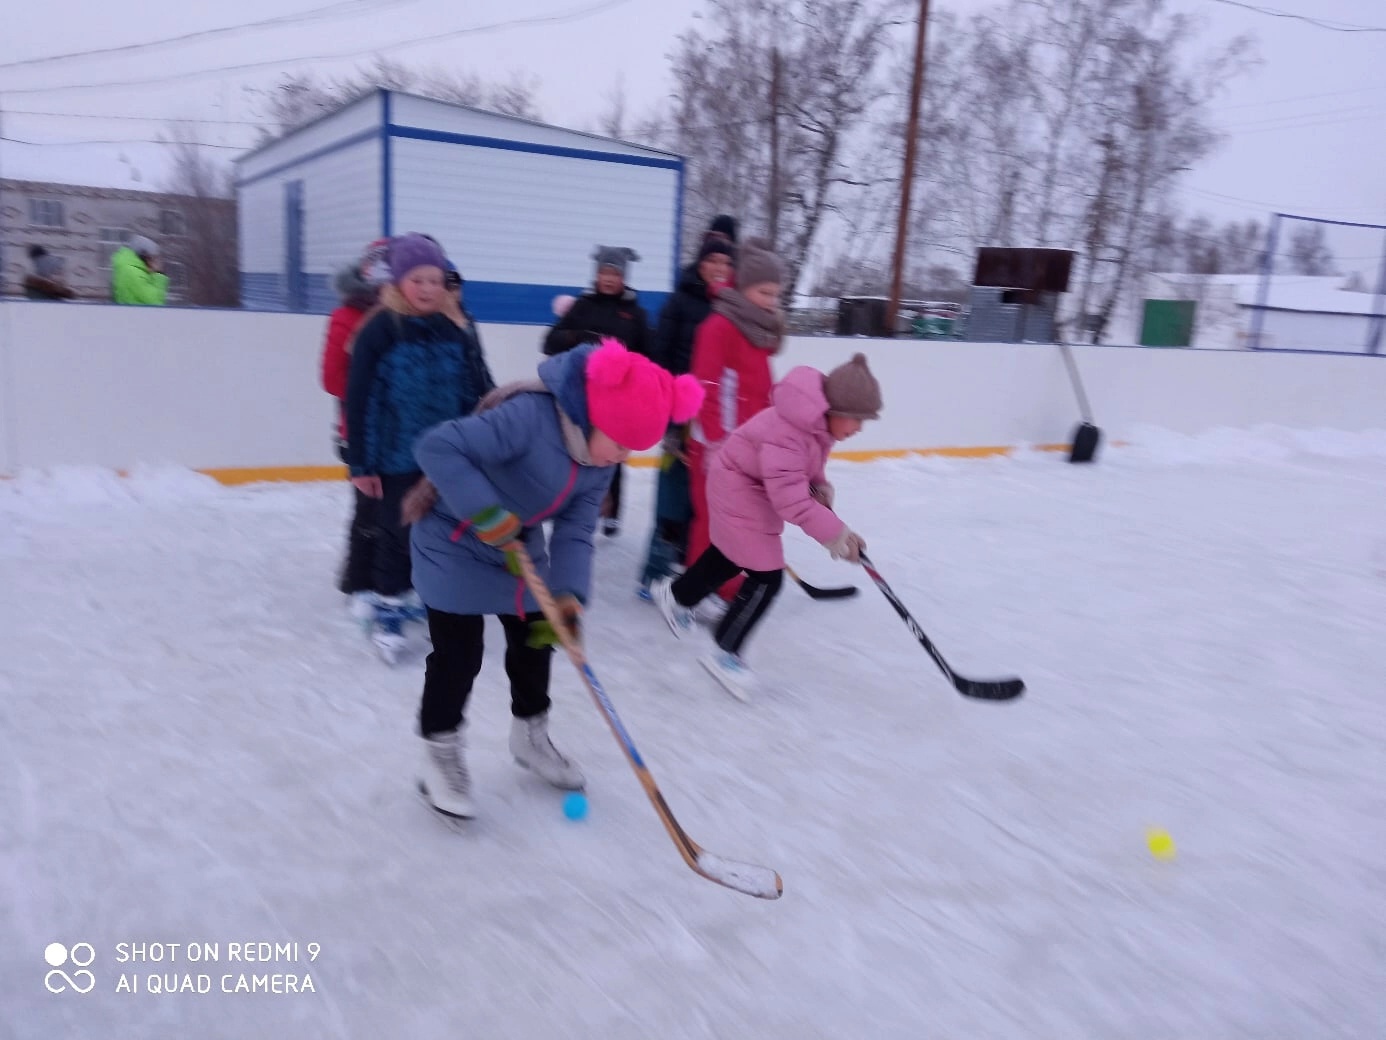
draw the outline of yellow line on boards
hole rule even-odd
[[[347,476],[346,467],[338,465],[319,466],[296,466],[204,469],[198,471],[212,477],[224,485],[239,485],[263,482],[289,482],[344,481]]]
[[[266,482],[294,482],[345,481],[347,474],[346,467],[338,465],[300,465],[292,466],[239,467],[201,469],[196,471],[209,476],[224,485],[233,486]],[[1017,450],[1012,446],[965,446],[910,449],[883,449],[834,452],[831,458],[842,461],[859,462],[916,457],[988,458],[1010,455]],[[658,455],[632,457],[626,465],[641,468],[656,467],[661,459]],[[1032,445],[1033,450],[1052,452],[1068,452],[1071,446],[1067,444]],[[1113,446],[1124,446],[1124,442],[1113,442]],[[119,475],[128,476],[126,471],[118,470]],[[10,479],[7,475],[0,474],[0,479]]]

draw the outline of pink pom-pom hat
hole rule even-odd
[[[586,368],[586,392],[591,423],[621,446],[636,451],[648,450],[661,440],[670,424],[686,422],[696,414],[702,403],[704,391],[700,383],[690,375],[675,376],[643,356],[629,351],[617,340],[605,337],[597,349],[588,356]]]

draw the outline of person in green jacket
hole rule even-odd
[[[115,251],[111,258],[111,285],[112,299],[116,304],[161,306],[165,303],[169,279],[161,270],[158,245],[146,236],[134,236],[128,244]]]

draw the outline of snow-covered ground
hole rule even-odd
[[[1386,1027],[1386,436],[1260,432],[1187,439],[1150,433],[1086,468],[1047,454],[992,461],[835,464],[839,510],[866,535],[876,563],[961,673],[1023,675],[1030,692],[1014,704],[971,703],[955,695],[867,579],[794,533],[789,558],[808,581],[862,585],[856,600],[816,603],[789,584],[747,654],[767,685],[751,707],[730,700],[695,665],[699,642],[677,642],[632,591],[653,487],[649,470],[631,471],[626,534],[601,544],[587,640],[594,665],[684,827],[710,851],[777,867],[786,890],[777,903],[750,899],[698,879],[679,859],[599,715],[564,661],[555,661],[556,738],[587,770],[592,813],[578,824],[563,818],[559,796],[513,766],[504,748],[508,702],[494,645],[473,700],[472,755],[483,818],[451,826],[424,809],[411,784],[421,657],[387,670],[349,620],[332,583],[346,515],[343,485],[222,488],[180,472],[28,474],[0,485],[0,1029],[5,1038],[794,1038],[1081,1038],[1161,1040],[1380,1038]],[[73,993],[43,958],[49,943],[91,944],[94,990]],[[311,977],[312,993],[222,993],[223,979],[275,974]],[[277,964],[232,962],[230,943],[298,943]],[[210,992],[149,993],[149,976],[206,977]],[[160,963],[120,961],[121,944],[182,943]],[[1178,859],[1157,862],[1145,845],[1151,825],[1174,835]],[[217,943],[218,962],[189,960],[187,943]]]

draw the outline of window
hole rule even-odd
[[[29,223],[34,226],[61,228],[65,227],[65,217],[63,203],[57,200],[29,198]]]
[[[181,295],[185,293],[187,289],[185,265],[180,262],[168,261],[163,264],[163,270],[169,279],[169,290],[172,294]]]
[[[112,255],[122,245],[127,243],[132,238],[134,233],[127,229],[99,228],[98,235],[102,269],[109,270]]]
[[[186,234],[186,221],[182,212],[174,209],[163,209],[160,213],[160,232],[166,236],[182,236]]]

